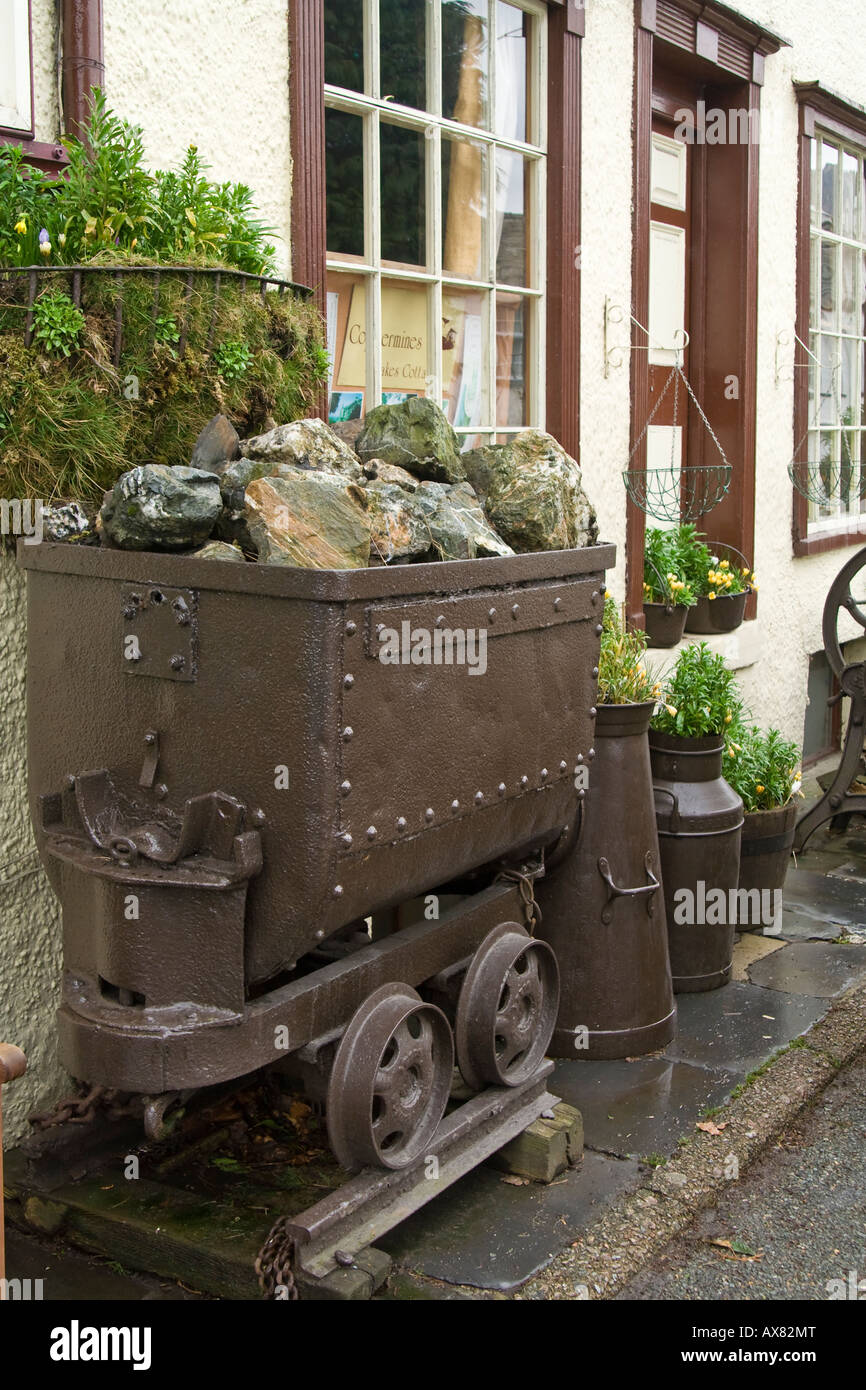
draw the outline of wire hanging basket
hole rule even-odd
[[[728,492],[731,483],[732,471],[720,442],[684,373],[678,356],[628,459],[631,464],[671,386],[674,385],[673,406],[673,424],[671,428],[671,459],[669,467],[652,469],[630,467],[622,472],[622,477],[627,493],[634,504],[648,516],[673,524],[696,521],[714,508]],[[675,462],[674,453],[680,384],[682,383],[720,457],[720,464],[681,466]]]
[[[843,495],[850,493],[855,477],[855,466],[853,461],[834,462],[792,461],[787,468],[789,478],[797,492],[816,506],[824,508],[834,506]]]

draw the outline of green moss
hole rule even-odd
[[[197,434],[210,415],[225,412],[243,437],[260,431],[271,416],[280,423],[306,414],[328,372],[321,320],[314,304],[288,293],[260,295],[256,283],[210,274],[161,268],[159,277],[86,270],[81,276],[81,306],[85,322],[77,345],[67,357],[46,352],[41,344],[24,345],[28,277],[0,273],[0,420],[3,424],[0,458],[0,495],[10,497],[73,497],[97,502],[123,471],[142,463],[188,464]],[[40,271],[38,296],[72,292],[70,271]],[[239,355],[246,364],[242,373],[220,370],[220,361],[237,363]],[[118,355],[117,321],[122,324]]]

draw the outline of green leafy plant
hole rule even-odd
[[[605,599],[599,663],[598,688],[598,700],[604,704],[641,703],[656,699],[660,693],[660,688],[647,673],[643,661],[647,638],[645,632],[625,629],[616,601],[606,593]]]
[[[800,751],[796,743],[784,739],[779,731],[773,728],[766,732],[755,726],[738,723],[730,727],[729,748],[736,756],[726,759],[725,778],[742,799],[747,813],[783,807],[800,792]]]
[[[36,301],[33,310],[34,336],[41,344],[45,351],[54,356],[68,357],[77,346],[85,323],[84,315],[63,291],[42,294]]]
[[[727,666],[722,656],[712,652],[706,642],[683,648],[672,671],[665,680],[661,706],[654,717],[652,727],[660,732],[683,737],[726,736],[731,727],[742,719],[743,704],[734,672]]]
[[[645,537],[644,566],[644,602],[691,606],[695,603],[696,599],[688,577],[693,567],[690,563],[689,551],[693,544],[694,526],[682,526],[669,529],[648,528]]]
[[[154,337],[156,342],[173,345],[179,342],[180,335],[176,320],[171,315],[158,315],[154,322]]]
[[[244,376],[249,368],[251,359],[250,349],[245,342],[236,339],[225,341],[214,350],[213,357],[221,376],[227,381],[232,381]]]

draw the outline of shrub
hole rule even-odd
[[[748,813],[785,806],[800,791],[800,751],[796,743],[784,739],[776,728],[764,733],[758,726],[738,724],[733,727],[729,747],[729,755],[725,762],[725,778],[740,796]]]
[[[615,599],[607,595],[605,599],[598,680],[598,699],[603,704],[639,703],[658,698],[660,689],[647,674],[643,662],[647,638],[645,632],[625,630]]]
[[[680,653],[675,666],[665,681],[661,705],[653,720],[653,728],[661,732],[684,737],[722,736],[728,734],[730,727],[741,720],[743,705],[734,672],[728,668],[722,656],[712,652],[706,642],[685,646]]]

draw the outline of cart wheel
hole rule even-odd
[[[544,1057],[555,1027],[559,998],[559,973],[554,953],[547,943],[534,939],[516,922],[499,923],[484,939],[472,958],[458,1001],[455,1032],[459,1068],[468,1085],[477,1090],[485,1085],[518,1086],[533,1076]]]
[[[350,1170],[372,1165],[393,1169],[406,1168],[424,1153],[444,1113],[452,1082],[454,1053],[451,1029],[442,1010],[423,1001],[414,989],[402,983],[388,983],[375,990],[357,1009],[340,1041],[328,1085],[327,1122],[331,1146],[339,1162]]]

